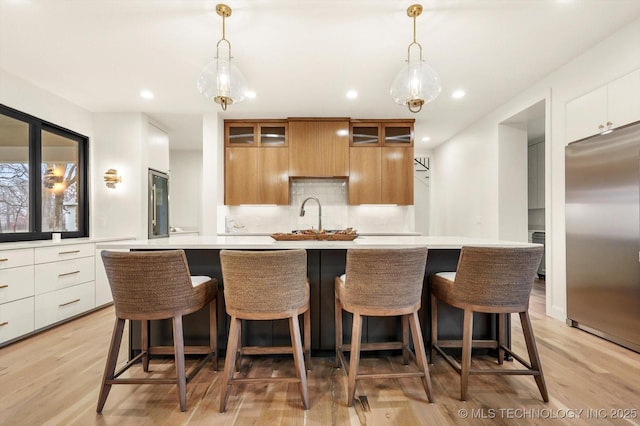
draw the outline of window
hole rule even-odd
[[[59,232],[64,237],[84,237],[89,235],[88,228],[87,156],[88,138],[7,107],[0,104],[0,242],[46,239],[50,239],[53,232]]]

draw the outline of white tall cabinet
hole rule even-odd
[[[608,129],[614,129],[636,121],[640,116],[640,69],[639,69],[579,97],[567,103],[566,108],[566,141],[571,142],[601,133]]]

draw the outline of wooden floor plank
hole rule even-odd
[[[525,376],[471,376],[468,402],[459,401],[459,377],[440,356],[430,366],[436,403],[429,404],[420,380],[409,378],[358,382],[356,397],[366,395],[371,411],[355,403],[353,408],[346,407],[346,375],[334,367],[334,358],[313,358],[313,368],[308,373],[311,410],[304,412],[296,383],[249,384],[232,387],[225,414],[218,413],[219,390],[221,371],[215,372],[211,365],[206,366],[187,387],[188,412],[180,413],[175,386],[113,386],[102,415],[95,414],[99,387],[114,319],[113,307],[107,308],[0,349],[0,424],[15,425],[205,425],[404,425],[490,424],[494,425],[531,424],[538,425],[613,424],[640,425],[638,396],[640,377],[640,355],[544,315],[544,281],[537,281],[531,299],[531,318],[550,395],[550,403],[543,403],[533,378]],[[249,376],[269,375],[280,376],[294,374],[293,361],[286,358],[267,359],[246,357],[243,362],[251,364]],[[409,368],[401,365],[401,356],[381,359],[362,359],[363,369],[390,368],[399,371]],[[526,354],[518,316],[512,316],[512,346],[519,353]],[[150,364],[154,376],[174,371],[170,361],[156,360]],[[494,358],[474,357],[474,367],[494,367]],[[627,421],[612,419],[613,414],[627,414]],[[119,359],[126,360],[126,345],[123,345]],[[517,368],[517,363],[505,362],[504,368]]]

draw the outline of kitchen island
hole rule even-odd
[[[346,254],[347,249],[386,249],[425,246],[429,249],[425,274],[421,309],[419,315],[426,344],[431,340],[429,275],[443,271],[455,271],[460,251],[463,246],[491,246],[528,247],[535,244],[461,237],[435,237],[408,235],[360,236],[352,241],[276,241],[268,236],[220,236],[175,236],[159,239],[122,241],[98,244],[97,249],[159,250],[176,249],[185,250],[192,275],[207,275],[217,279],[220,287],[218,302],[218,341],[222,351],[226,343],[228,324],[224,308],[223,283],[218,252],[223,249],[252,250],[271,250],[301,248],[307,249],[308,275],[310,284],[311,340],[313,354],[331,354],[335,349],[334,289],[334,277],[345,272]],[[285,345],[289,343],[289,332],[286,320],[269,322],[244,322],[242,333],[243,342],[247,345]],[[400,322],[398,318],[384,318],[374,317],[363,320],[362,342],[368,342],[400,338]],[[208,310],[204,309],[185,318],[185,344],[208,344]],[[462,330],[462,312],[447,305],[438,308],[439,316],[439,334],[441,339],[460,339]],[[495,339],[496,323],[495,315],[474,314],[474,339]],[[170,321],[156,321],[152,326],[150,337],[153,344],[170,344],[172,331]],[[139,348],[139,328],[135,325],[131,328],[130,341],[132,350]],[[345,313],[344,321],[345,339],[350,339],[351,316]]]

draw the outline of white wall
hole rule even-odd
[[[202,165],[201,224],[200,229],[201,235],[216,235],[219,224],[224,230],[224,214],[218,215],[218,209],[224,209],[224,151],[223,136],[224,126],[222,120],[217,117],[217,113],[209,113],[203,115],[202,129],[202,135],[203,139],[202,144]],[[222,224],[217,223],[221,218]]]
[[[528,185],[527,150],[527,132],[525,125],[505,124],[500,124],[498,131],[499,160],[498,179],[498,221],[499,225],[498,238],[504,240],[527,242],[528,238]]]
[[[202,172],[203,158],[202,151],[170,150],[171,175],[170,182],[170,226],[199,230],[200,222],[202,199]]]
[[[498,177],[499,163],[499,149],[498,124],[541,100],[546,99],[546,125],[547,147],[545,151],[546,245],[547,269],[546,273],[547,293],[547,314],[562,320],[566,319],[566,301],[564,181],[564,149],[567,144],[565,130],[565,106],[568,101],[640,67],[640,18],[622,29],[497,109],[434,150],[432,173],[432,234],[495,237],[500,237],[498,223],[500,215],[499,181],[507,176]],[[476,216],[483,216],[482,223],[473,223]]]
[[[146,203],[147,191],[147,175],[145,154],[146,150],[146,117],[139,113],[96,113],[94,117],[95,136],[92,142],[93,165],[91,173],[95,188],[91,193],[92,202],[91,215],[93,219],[92,237],[111,237],[130,236],[138,238],[147,238],[147,207]],[[114,189],[107,188],[103,181],[103,173],[110,168],[115,168],[123,181]]]
[[[0,103],[20,111],[89,137],[93,136],[93,125],[91,112],[51,93],[29,83],[19,77],[0,69]]]

